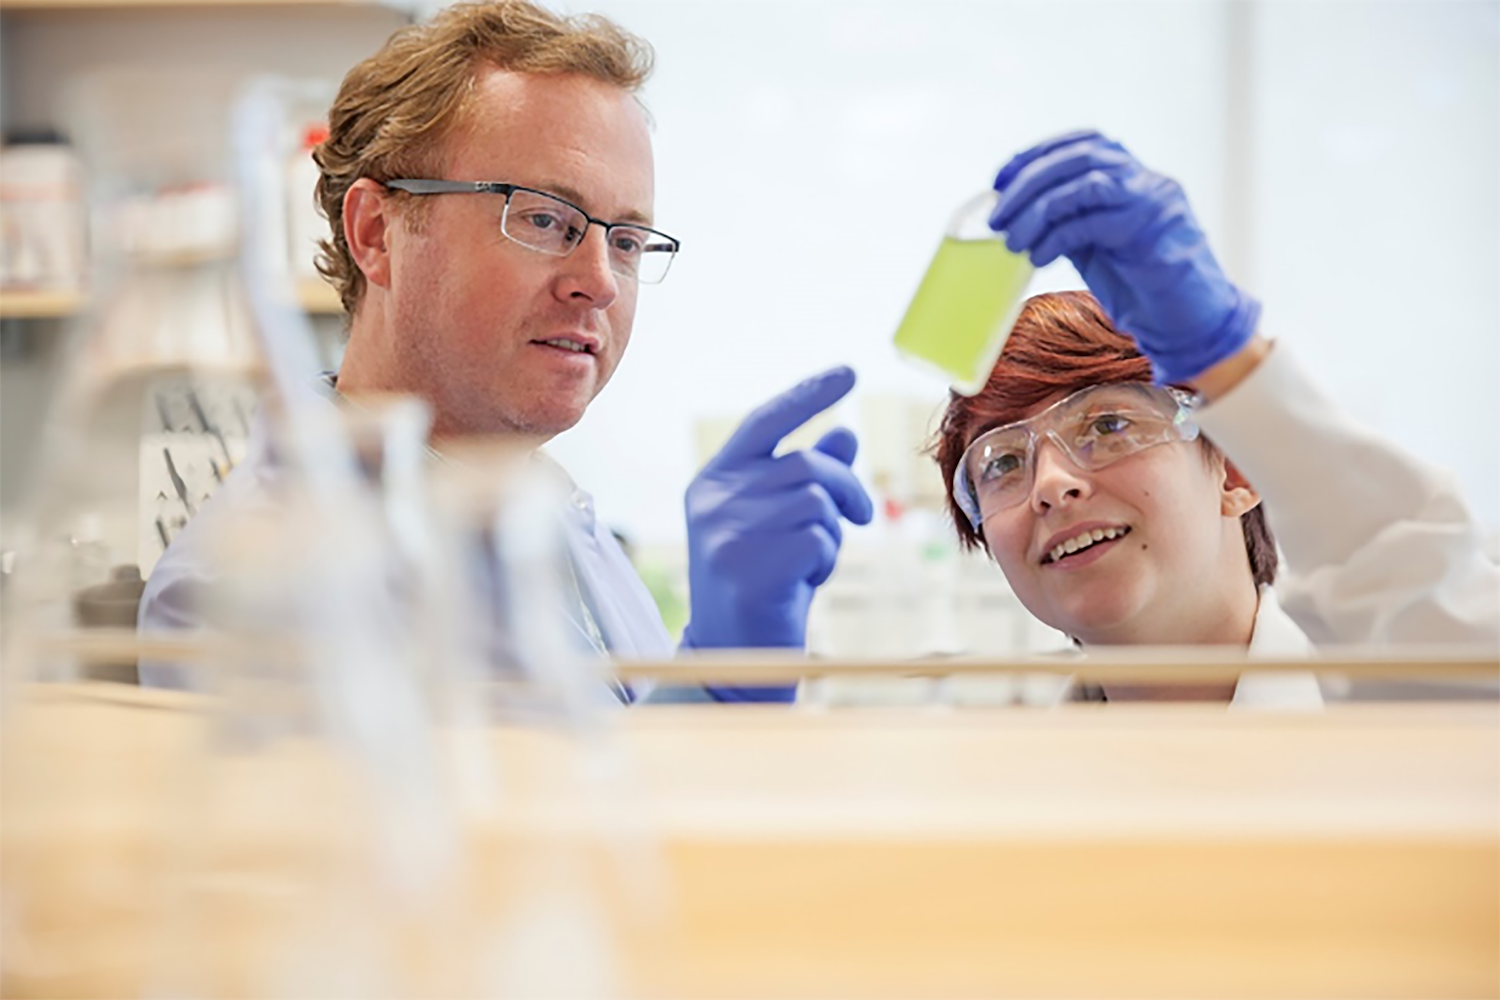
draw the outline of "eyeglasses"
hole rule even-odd
[[[988,516],[1024,502],[1034,486],[1037,449],[1043,437],[1051,441],[1078,467],[1092,472],[1155,445],[1195,440],[1200,431],[1191,414],[1196,398],[1181,390],[1133,382],[1098,385],[1077,391],[1029,419],[997,427],[980,435],[967,447],[956,469],[952,488],[955,501],[977,531]]]
[[[503,195],[506,203],[501,218],[501,233],[513,242],[541,253],[561,257],[569,256],[582,242],[591,224],[604,228],[610,267],[615,274],[651,285],[664,280],[681,242],[656,230],[634,224],[612,223],[591,217],[578,206],[546,192],[506,183],[420,179],[398,179],[385,182],[384,187],[416,195],[479,193]]]

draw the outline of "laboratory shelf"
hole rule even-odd
[[[313,314],[336,314],[342,312],[342,302],[336,290],[326,282],[317,278],[307,278],[298,280],[298,298],[304,310]]]
[[[49,12],[67,10],[83,10],[188,9],[281,8],[335,8],[393,6],[367,0],[0,0],[0,12]]]
[[[8,995],[135,996],[192,977],[200,992],[252,994],[276,978],[301,941],[270,933],[310,904],[347,907],[351,928],[414,960],[375,967],[388,991],[438,996],[477,991],[524,955],[515,930],[529,913],[587,916],[575,953],[605,970],[582,982],[555,968],[528,973],[530,987],[647,997],[1123,997],[1500,997],[1500,720],[1491,704],[1385,702],[1306,712],[1242,711],[1207,704],[1074,704],[1052,710],[918,707],[814,710],[735,705],[647,705],[622,713],[585,748],[514,716],[460,733],[421,729],[433,747],[506,780],[503,808],[449,808],[443,837],[405,861],[439,859],[466,891],[422,893],[422,921],[391,919],[377,839],[390,826],[350,820],[360,775],[334,741],[302,737],[212,753],[228,709],[265,725],[303,706],[98,683],[16,685],[7,706],[7,785],[0,840],[8,887],[32,902],[13,922],[32,956],[69,956],[66,964],[7,958]],[[181,832],[185,775],[206,791],[190,859],[160,859],[171,832]],[[215,947],[194,955],[118,944],[166,939],[190,918]],[[117,656],[134,635],[60,635],[54,650]],[[200,672],[246,656],[244,645],[193,649]],[[187,903],[161,888],[164,873],[206,888]],[[608,767],[607,778],[580,788],[581,761]],[[825,675],[866,665],[801,662]],[[335,862],[352,874],[337,884],[319,873]],[[451,803],[449,787],[433,787],[433,802]]]
[[[67,317],[75,313],[85,300],[80,293],[73,291],[39,290],[0,290],[0,319],[38,319]]]
[[[86,296],[78,292],[66,291],[16,290],[0,289],[0,319],[32,319],[67,318],[80,311],[86,303]],[[343,309],[338,295],[333,287],[317,278],[300,279],[297,284],[297,298],[303,309],[310,314],[321,315],[339,314]]]

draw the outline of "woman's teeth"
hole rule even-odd
[[[1082,533],[1057,545],[1048,553],[1047,562],[1054,562],[1066,556],[1090,547],[1098,542],[1121,537],[1129,532],[1129,527],[1096,528]]]
[[[541,341],[548,345],[578,352],[587,352],[588,348],[583,344],[567,339],[560,338]]]

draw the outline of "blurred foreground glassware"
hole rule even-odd
[[[186,73],[104,72],[72,94],[70,125],[90,170],[95,251],[90,308],[73,326],[27,507],[27,526],[5,605],[5,985],[15,995],[185,994],[384,993],[394,978],[385,913],[419,913],[451,883],[457,836],[437,781],[426,709],[389,634],[401,628],[384,586],[392,560],[378,498],[366,487],[335,410],[313,391],[317,369],[309,333],[288,284],[270,272],[259,220],[281,197],[259,187],[262,156],[279,165],[277,101],[269,83],[242,95],[233,77]],[[273,501],[232,513],[239,546],[222,545],[200,610],[214,629],[150,637],[156,656],[181,667],[192,688],[211,697],[181,706],[193,735],[165,760],[134,744],[117,748],[116,759],[90,752],[92,733],[79,730],[48,755],[13,721],[24,700],[52,697],[29,682],[87,680],[99,659],[134,668],[138,647],[129,610],[111,606],[113,629],[88,629],[111,576],[147,575],[164,548],[256,447],[276,456]],[[139,794],[122,800],[106,776],[111,767]],[[91,698],[95,692],[68,687],[56,696]],[[144,758],[163,766],[148,774],[132,770]],[[90,877],[69,876],[83,859]]]
[[[5,606],[5,669],[0,982],[14,996],[191,995],[606,995],[617,990],[617,935],[656,899],[657,876],[609,733],[607,663],[568,623],[583,598],[558,531],[559,498],[503,454],[432,455],[424,407],[410,400],[339,400],[321,383],[305,320],[266,248],[281,195],[260,182],[281,163],[278,86],[262,82],[241,95],[228,80],[139,75],[112,79],[80,105],[79,135],[95,169],[100,257],[92,311],[78,324],[33,490],[31,543],[20,554]],[[147,577],[164,544],[192,517],[215,572],[193,594],[200,630],[149,635],[81,628],[79,592],[103,599],[111,566],[136,565]],[[56,732],[29,708],[92,703],[100,687],[34,683],[89,679],[101,652],[133,663],[138,649],[175,674],[188,692],[104,696],[140,707],[146,717],[99,708],[99,728]],[[232,466],[253,458],[260,475],[249,494],[219,492]],[[610,903],[599,872],[613,868],[629,899]]]
[[[955,391],[970,395],[979,391],[987,381],[1024,302],[1026,291],[1034,270],[1027,256],[1008,251],[1001,235],[990,229],[987,222],[996,202],[996,192],[987,190],[958,208],[896,332],[894,343],[903,354],[935,367],[952,381]]]
[[[246,428],[233,411],[256,392],[265,372],[238,272],[236,205],[224,158],[223,117],[209,109],[228,94],[216,81],[200,81],[164,107],[148,78],[109,76],[81,86],[70,98],[71,127],[89,170],[94,243],[90,305],[71,327],[26,506],[26,528],[5,613],[7,641],[25,640],[25,634],[61,633],[83,624],[74,612],[75,596],[134,569],[146,575],[165,543],[241,457]],[[64,681],[79,676],[80,664],[71,656],[12,651],[6,656],[8,674]]]

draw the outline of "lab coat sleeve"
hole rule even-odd
[[[1202,429],[1240,469],[1260,494],[1285,559],[1276,588],[1289,615],[1318,643],[1500,643],[1500,569],[1484,555],[1482,528],[1465,504],[1452,473],[1429,466],[1352,420],[1310,377],[1282,343],[1241,384],[1198,414]]]

